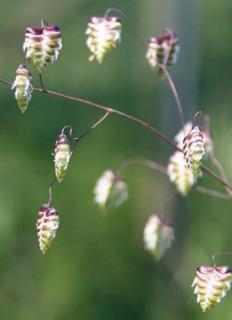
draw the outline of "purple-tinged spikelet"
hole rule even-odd
[[[183,150],[185,159],[188,166],[192,172],[195,177],[198,177],[200,173],[200,167],[201,161],[204,155],[205,155],[204,142],[203,134],[202,133],[198,126],[193,126],[192,130],[186,135],[183,141]]]
[[[55,168],[55,174],[58,181],[59,182],[61,182],[63,180],[67,170],[70,158],[72,153],[70,149],[70,143],[66,135],[62,133],[58,136],[58,138],[55,144],[55,152],[54,156]]]
[[[155,259],[158,260],[162,258],[164,254],[171,246],[175,238],[174,235],[174,228],[164,222],[158,215],[155,214],[151,216],[146,224],[144,231],[144,241],[145,249],[151,252]]]
[[[121,177],[111,170],[106,170],[103,174],[98,180],[94,189],[94,200],[100,208],[104,211],[109,211],[118,207],[128,198],[128,186],[126,181]]]
[[[16,76],[11,89],[15,90],[15,97],[17,101],[18,105],[20,109],[23,113],[25,112],[31,99],[31,95],[33,90],[33,88],[31,84],[32,77],[30,72],[26,66],[27,65],[21,64],[20,64],[16,71]]]
[[[51,207],[50,208],[48,204],[43,204],[38,214],[37,224],[36,225],[40,249],[44,255],[47,251],[56,235],[57,230],[59,226],[59,215],[56,209],[55,209]]]
[[[192,172],[189,168],[186,163],[185,158],[183,153],[179,151],[176,151],[170,158],[169,163],[167,167],[167,173],[169,177],[170,181],[174,183],[178,191],[184,196],[186,196],[195,182],[196,181],[194,176]]]
[[[194,292],[197,296],[197,303],[199,303],[203,311],[204,312],[214,307],[216,303],[220,303],[222,299],[227,293],[231,289],[232,275],[232,271],[231,267],[225,266],[220,266],[215,268],[207,266],[199,266],[196,272],[196,275],[192,284],[192,287],[194,287]]]
[[[148,62],[153,69],[156,69],[161,72],[160,66],[163,65],[164,67],[169,66],[171,66],[176,63],[178,54],[180,50],[180,49],[176,35],[171,29],[168,28],[164,30],[163,35],[162,35],[158,37],[154,37],[150,38],[146,55]]]
[[[62,42],[60,30],[57,26],[50,25],[43,27],[30,27],[26,28],[25,36],[25,40],[23,45],[23,49],[26,53],[26,56],[34,66],[40,75],[44,70],[49,62],[53,63],[58,57],[59,52],[62,46]]]
[[[90,61],[96,60],[100,63],[102,63],[105,57],[111,50],[111,49],[116,47],[117,43],[121,38],[121,32],[122,26],[120,20],[116,17],[112,17],[107,16],[103,17],[93,17],[91,18],[86,31],[87,39],[86,43],[90,50],[92,54],[89,58]]]

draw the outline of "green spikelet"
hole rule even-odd
[[[111,49],[116,47],[117,43],[121,38],[121,30],[122,26],[120,20],[116,17],[112,17],[107,16],[103,17],[93,17],[91,18],[86,31],[87,38],[86,43],[92,53],[92,54],[89,58],[90,61],[96,60],[100,63],[102,63],[105,57],[111,50]]]
[[[203,135],[201,131],[198,126],[193,126],[192,130],[186,135],[183,141],[183,150],[186,162],[188,166],[192,172],[195,177],[198,177],[200,174],[200,167],[201,161],[205,154],[204,144],[204,140]]]
[[[162,65],[166,67],[167,66],[171,66],[176,63],[178,54],[180,50],[180,48],[178,44],[178,40],[175,33],[170,29],[166,28],[168,29],[165,29],[163,35],[162,35],[158,37],[152,37],[149,42],[147,51],[146,56],[148,62],[152,68],[157,70],[161,73],[163,72],[162,71],[160,67]]]
[[[220,303],[222,299],[227,293],[231,289],[232,275],[232,269],[227,266],[222,266],[213,268],[208,266],[199,266],[196,272],[196,275],[193,282],[192,287],[194,287],[194,292],[197,296],[197,303],[199,303],[203,311],[204,312],[214,307],[216,303]]]
[[[49,25],[39,27],[30,27],[26,28],[25,36],[25,40],[23,45],[23,49],[26,53],[26,57],[34,66],[40,75],[45,69],[50,62],[53,63],[58,57],[59,52],[62,46],[62,42],[60,30],[57,26]]]
[[[60,182],[64,179],[68,166],[71,155],[70,144],[68,139],[66,135],[62,133],[61,133],[58,138],[55,145],[55,154],[54,158],[55,166],[55,174],[58,181],[59,182]]]
[[[26,65],[20,64],[16,71],[16,77],[14,81],[12,86],[12,90],[15,90],[15,97],[17,101],[19,107],[23,114],[26,111],[30,100],[31,100],[31,97],[33,89],[31,82],[32,79],[30,71],[27,69]]]
[[[128,186],[126,181],[121,177],[111,170],[106,170],[103,174],[98,180],[94,189],[94,200],[103,211],[109,211],[118,207],[128,198]]]
[[[151,215],[147,223],[146,224],[144,231],[144,241],[145,249],[151,252],[154,257],[156,260],[160,260],[168,249],[170,248],[174,240],[174,231],[173,227],[164,222],[158,215],[154,214],[152,215]]]
[[[43,204],[38,214],[37,225],[36,224],[39,243],[39,246],[42,253],[45,254],[49,248],[52,242],[56,235],[57,230],[59,226],[59,217],[58,213],[56,209],[52,208],[47,204]]]
[[[186,164],[185,158],[183,153],[179,151],[176,151],[170,158],[169,163],[167,169],[167,173],[169,177],[170,181],[174,183],[178,191],[184,196],[186,196],[195,182],[195,180],[194,176],[192,172]]]

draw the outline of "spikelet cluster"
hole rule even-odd
[[[61,133],[58,137],[58,138],[55,144],[54,160],[55,166],[55,174],[58,182],[60,182],[63,180],[67,170],[70,158],[72,153],[70,149],[70,143],[67,137],[64,133]]]
[[[128,186],[126,181],[121,177],[111,170],[106,170],[103,174],[98,180],[95,186],[94,191],[94,200],[101,209],[105,211],[109,211],[118,207],[128,198]]]
[[[178,148],[183,149],[183,141],[185,137],[185,136],[189,134],[193,127],[193,123],[191,122],[187,122],[184,126],[177,134],[174,138]],[[204,144],[204,147],[206,156],[207,156],[213,153],[213,141],[210,132],[207,130],[203,130],[202,132]]]
[[[194,292],[197,296],[197,303],[199,303],[203,311],[204,312],[214,307],[216,303],[220,303],[222,299],[227,293],[231,289],[232,275],[232,269],[227,266],[220,266],[215,268],[207,266],[199,266],[196,272],[196,275],[193,282],[192,287],[194,287]]]
[[[104,17],[93,17],[91,18],[86,31],[87,39],[86,43],[92,54],[89,58],[90,61],[96,60],[100,63],[102,63],[106,55],[110,52],[112,48],[115,48],[117,44],[121,39],[121,32],[122,26],[120,20],[116,17],[112,17],[106,16]]]
[[[151,252],[152,254],[155,258],[157,260],[161,259],[166,251],[170,248],[174,240],[174,229],[163,221],[161,219],[159,216],[154,214],[154,215],[150,216],[150,217],[145,227],[144,232],[144,241],[145,249]]]
[[[204,142],[203,134],[202,133],[198,126],[193,126],[192,130],[186,135],[183,141],[183,148],[184,156],[188,166],[192,172],[195,177],[198,177],[200,173],[200,167],[201,161],[204,155],[205,155]]]
[[[44,70],[49,62],[53,63],[58,57],[59,52],[62,46],[62,42],[60,30],[58,26],[48,25],[50,26],[38,27],[27,27],[25,34],[25,40],[23,45],[23,49],[26,53],[26,58],[33,64],[37,71],[40,75]]]
[[[150,65],[153,69],[156,69],[161,72],[160,66],[162,65],[166,67],[167,66],[171,66],[176,63],[178,55],[180,48],[178,44],[178,40],[175,33],[170,29],[166,28],[168,29],[165,29],[163,35],[162,35],[158,37],[154,37],[150,38],[146,55],[147,60]]]
[[[51,207],[50,208],[48,204],[43,204],[38,214],[37,224],[36,224],[40,250],[41,250],[44,255],[47,251],[56,235],[57,230],[59,226],[59,216],[57,210]]]
[[[169,177],[170,181],[174,183],[178,191],[184,196],[186,196],[195,182],[196,181],[194,176],[192,172],[187,165],[186,162],[183,152],[177,151],[169,158],[169,163],[167,167],[167,173]]]
[[[16,71],[16,76],[11,89],[15,90],[15,97],[17,101],[18,105],[20,109],[23,113],[25,112],[31,99],[33,88],[31,84],[32,78],[31,74],[26,65],[22,64],[20,64]]]

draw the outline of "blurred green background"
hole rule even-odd
[[[217,251],[231,251],[231,203],[193,192],[185,199],[176,195],[173,187],[163,175],[138,166],[132,166],[124,171],[124,176],[129,182],[129,199],[122,207],[105,216],[100,213],[93,202],[92,190],[98,177],[108,168],[117,169],[124,160],[141,157],[155,160],[166,164],[172,150],[146,130],[118,117],[113,117],[80,143],[71,160],[69,171],[63,183],[54,187],[53,204],[60,212],[61,224],[56,238],[47,254],[43,257],[39,250],[35,226],[38,211],[42,203],[47,201],[49,184],[54,174],[52,154],[55,141],[62,127],[67,124],[72,125],[76,136],[88,128],[102,113],[85,106],[76,104],[54,97],[44,96],[34,93],[28,110],[23,116],[17,106],[13,93],[8,86],[1,85],[0,172],[0,319],[92,320],[211,319],[231,319],[231,293],[213,310],[203,315],[190,286],[197,266],[201,264],[212,264],[211,255]],[[31,1],[27,0],[9,1],[1,0],[1,23],[0,78],[13,81],[17,66],[25,60],[22,50],[25,26],[39,25],[42,18],[60,26],[63,37],[63,47],[58,60],[54,65],[49,65],[44,75],[46,85],[49,89],[84,98],[123,110],[144,119],[172,137],[178,130],[178,120],[173,99],[166,84],[151,70],[145,59],[145,49],[143,45],[152,36],[159,35],[167,25],[177,31],[181,47],[178,63],[172,70],[184,107],[187,121],[191,119],[195,111],[202,110],[210,115],[216,154],[223,163],[230,179],[232,175],[230,168],[231,158],[231,93],[232,45],[231,30],[232,2],[228,0],[155,0],[106,1],[102,0]],[[103,14],[108,7],[119,7],[127,16],[124,22],[121,45],[111,53],[102,65],[88,62],[89,52],[85,43],[85,30],[89,17]],[[168,198],[164,213],[175,225],[176,240],[172,248],[158,264],[143,247],[143,228],[150,214],[159,212]],[[223,191],[221,186],[210,178],[204,177],[200,184]],[[230,257],[219,257],[218,264],[232,264]],[[32,67],[34,86],[39,86],[38,77]]]

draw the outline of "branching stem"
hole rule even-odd
[[[176,146],[176,144],[168,137],[163,133],[157,129],[146,122],[134,116],[116,109],[92,102],[88,100],[67,95],[57,92],[49,90],[43,91],[43,89],[34,88],[34,91],[43,94],[51,95],[75,102],[75,103],[87,105],[93,108],[105,111],[105,112],[110,114],[114,114],[127,119],[143,127],[158,136],[162,140],[174,148],[182,152],[182,150]],[[225,181],[219,176],[204,165],[201,165],[202,170],[207,174],[219,182],[226,187],[232,190],[232,185]],[[0,78],[0,82],[7,85],[12,86],[12,82],[7,81]],[[179,97],[176,91],[175,89],[176,97]],[[174,86],[173,82],[172,83]]]

